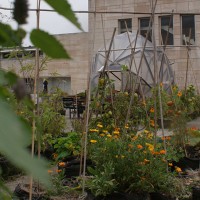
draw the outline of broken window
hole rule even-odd
[[[140,18],[139,20],[140,24],[139,22],[140,26],[140,35],[141,35],[146,38],[146,36],[149,29],[150,29],[150,31],[148,35],[148,38],[147,39],[150,41],[152,41],[152,24],[150,24],[150,17],[146,17],[148,18]]]
[[[195,43],[195,20],[194,15],[183,15],[182,18],[182,44],[184,45],[188,44],[186,45],[194,45]]]
[[[161,19],[161,44],[164,45],[172,45],[174,44],[173,31],[173,17],[171,16],[163,16],[159,19]]]
[[[126,27],[126,23],[127,25],[128,32],[132,32],[132,19],[130,18],[128,19],[120,19],[118,20],[119,28],[119,34],[126,32],[127,32]]]

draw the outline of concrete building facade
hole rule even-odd
[[[74,95],[78,93],[86,91],[89,70],[88,63],[88,33],[75,33],[71,34],[66,34],[54,35],[63,45],[69,54],[71,58],[70,60],[62,59],[57,60],[48,58],[40,51],[40,70],[39,77],[40,75],[39,86],[41,92],[43,89],[43,80],[47,78],[48,84],[48,92],[53,92],[56,87],[60,88],[66,93]],[[29,92],[32,92],[33,88],[33,84],[35,63],[35,48],[31,47],[26,47],[23,52],[19,51],[20,50],[6,49],[2,50],[0,54],[0,60],[1,68],[6,70],[10,70],[15,72],[21,77],[25,79]]]
[[[124,21],[126,21],[128,31],[139,31],[139,34],[144,35],[144,37],[150,25],[151,29],[148,39],[152,40],[152,35],[155,35],[155,45],[161,47],[167,44],[165,51],[172,65],[175,76],[175,80],[178,85],[183,88],[187,78],[187,84],[193,84],[199,87],[200,83],[198,80],[200,76],[200,68],[199,64],[200,60],[200,11],[200,4],[198,0],[158,0],[155,8],[154,23],[150,24],[151,14],[152,6],[150,0],[89,0],[89,10],[97,13],[95,14],[89,14],[89,29],[90,39],[89,43],[90,51],[90,55],[94,55],[95,52],[106,43],[110,41],[113,33],[114,28],[117,28],[116,35],[126,31],[126,29]],[[166,36],[168,39],[166,44],[165,41]],[[153,30],[155,34],[151,34]]]

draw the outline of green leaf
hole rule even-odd
[[[41,159],[39,160],[36,158],[31,158],[31,156],[28,152],[26,148],[28,143],[29,145],[31,140],[31,135],[30,128],[27,128],[27,123],[26,125],[19,119],[5,102],[1,101],[0,102],[0,111],[1,109],[0,118],[0,152],[5,155],[7,159],[8,159],[16,166],[22,169],[29,174],[32,174],[34,178],[38,179],[39,180],[47,186],[49,186],[50,181],[50,177],[48,175],[46,167],[44,167],[48,164]]]
[[[44,51],[48,56],[52,58],[59,59],[64,58],[69,59],[70,57],[64,48],[59,41],[58,41],[51,35],[44,31],[36,29],[33,29],[31,33],[30,38],[33,44]]]
[[[9,25],[5,24],[4,24],[0,22],[0,45],[7,47],[20,46],[23,38],[25,35],[25,33],[23,29],[15,30],[17,31],[13,30],[12,29]]]
[[[78,21],[74,13],[71,8],[70,4],[65,0],[45,0],[51,7],[61,15],[68,19],[71,22],[78,28],[81,30],[82,30],[81,26]]]

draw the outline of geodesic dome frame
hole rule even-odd
[[[153,44],[149,41],[147,41],[145,46],[145,39],[143,36],[128,32],[121,34],[114,37],[111,45],[111,49],[109,53],[108,59],[106,59],[110,43],[106,44],[106,48],[100,48],[96,54],[93,64],[91,82],[93,88],[97,85],[99,76],[103,70],[108,74],[110,79],[114,81],[116,90],[122,91],[126,90],[130,90],[133,85],[136,84],[136,91],[142,91],[144,96],[151,96],[151,88],[155,86],[155,80],[159,83],[163,83],[163,89],[170,92],[170,87],[174,82],[174,78],[172,69],[169,60],[161,48],[157,48],[155,53]],[[155,68],[154,55],[156,61],[157,71]],[[104,66],[106,62],[106,66]]]

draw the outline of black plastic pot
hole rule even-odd
[[[22,187],[21,184],[18,184],[15,189],[14,191],[14,195],[13,199],[16,200],[14,199],[19,200],[29,200],[29,192]],[[50,200],[50,198],[49,198],[43,194],[40,194],[33,191],[32,198],[32,200]]]
[[[110,194],[106,196],[100,196],[96,197],[89,192],[88,193],[88,194],[85,200],[150,200],[149,194],[147,193],[134,193],[136,194],[130,193],[131,194],[127,193],[118,193],[118,192]]]
[[[168,196],[166,196],[160,193],[156,192],[152,192],[151,194],[150,192],[150,200],[174,200],[177,198],[172,198]]]
[[[200,187],[193,187],[192,190],[192,200],[200,200]]]

